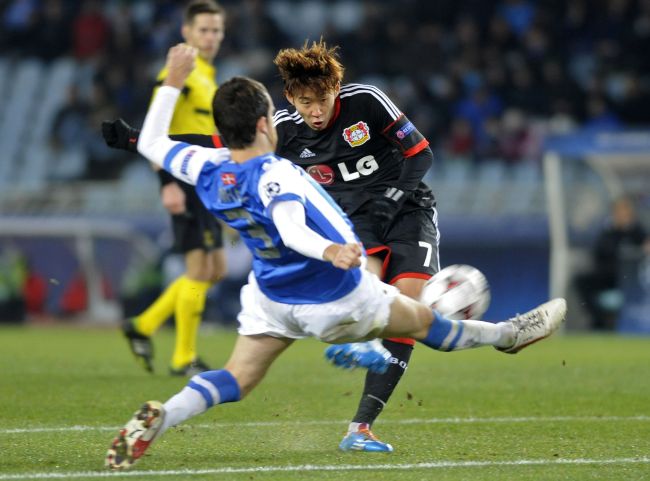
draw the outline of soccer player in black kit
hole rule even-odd
[[[409,297],[418,299],[427,280],[439,270],[437,217],[433,195],[421,180],[431,166],[433,156],[428,141],[380,89],[370,85],[342,84],[344,68],[337,59],[336,48],[329,48],[322,41],[296,49],[284,49],[274,59],[284,83],[284,91],[291,107],[275,112],[274,121],[278,134],[277,154],[301,166],[331,195],[350,218],[368,254],[368,269]],[[385,374],[368,373],[359,407],[340,446],[341,450],[392,451],[392,446],[377,439],[370,431],[370,427],[385,405],[408,365],[414,342],[410,339],[390,339],[382,342],[393,356],[391,369]]]
[[[433,194],[421,181],[431,165],[433,156],[427,140],[381,90],[371,85],[342,84],[344,68],[337,59],[336,48],[329,48],[321,41],[298,49],[283,49],[274,59],[284,83],[284,91],[291,107],[275,112],[274,121],[278,134],[277,154],[301,166],[331,195],[350,218],[368,254],[368,269],[409,297],[418,299],[427,280],[439,270],[437,216]],[[375,438],[370,428],[385,406],[408,365],[414,344],[413,339],[384,339],[383,344],[392,354],[390,370],[383,374],[368,373],[358,409],[339,448],[345,451],[392,452],[394,447]],[[126,147],[134,145],[133,138],[139,133],[117,120],[110,125],[116,131],[108,145]],[[179,135],[171,138],[205,146],[215,146],[213,136]],[[119,140],[129,137],[131,142]]]

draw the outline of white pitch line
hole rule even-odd
[[[561,465],[598,465],[650,463],[650,456],[641,458],[579,459],[530,459],[495,461],[445,461],[401,464],[341,465],[305,465],[238,467],[227,467],[207,469],[161,470],[134,471],[122,472],[96,471],[74,472],[48,472],[0,475],[0,481],[17,480],[48,479],[97,478],[147,476],[163,476],[182,475],[187,476],[200,475],[262,473],[281,472],[326,471],[360,471],[393,470],[397,471],[419,469],[464,468],[504,466],[538,466]]]
[[[502,417],[480,418],[475,417],[459,418],[435,418],[390,420],[382,419],[380,424],[395,424],[399,425],[420,424],[465,424],[488,423],[521,423],[530,422],[534,423],[549,422],[571,422],[575,421],[588,422],[650,421],[650,416],[643,415],[635,416],[578,416],[526,417]],[[283,421],[235,422],[218,422],[210,424],[203,424],[185,425],[184,428],[205,429],[224,427],[251,427],[255,428],[264,427],[319,425],[332,425],[347,424],[347,420],[289,420]],[[55,432],[111,431],[118,430],[122,426],[99,426],[75,425],[73,426],[51,427],[15,428],[0,429],[0,434],[21,434]]]

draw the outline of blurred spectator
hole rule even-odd
[[[627,198],[620,198],[613,203],[611,223],[598,235],[593,251],[593,265],[592,270],[578,276],[575,281],[576,287],[590,316],[592,329],[611,329],[615,327],[615,320],[623,301],[622,294],[619,289],[619,270],[625,249],[640,248],[645,245],[646,250],[650,251],[650,240],[637,218],[634,206],[631,200]]]
[[[83,139],[83,135],[79,135],[84,129],[86,124],[90,109],[89,105],[81,99],[76,85],[72,85],[68,91],[66,102],[58,112],[55,117],[51,138],[53,146],[57,149],[63,148],[77,144]]]
[[[473,134],[480,146],[484,146],[490,142],[490,136],[486,125],[488,119],[500,116],[503,108],[501,99],[487,90],[484,86],[479,85],[464,98],[457,103],[454,109],[456,116],[466,120],[471,125]]]
[[[2,27],[0,30],[0,37],[5,48],[13,49],[21,53],[29,51],[31,46],[38,41],[35,29],[38,12],[38,0],[15,0],[8,3],[2,15]]]
[[[110,26],[103,12],[101,3],[97,0],[83,0],[80,13],[76,18],[73,25],[73,44],[74,54],[76,58],[82,60],[91,58],[96,55],[101,54],[108,46],[110,31]]]
[[[475,150],[475,141],[471,126],[471,124],[466,119],[460,118],[455,118],[452,123],[451,129],[447,140],[445,149],[452,158],[464,158],[468,159],[472,157]]]
[[[646,82],[644,86],[644,83],[638,75],[629,75],[624,79],[624,83],[622,97],[618,107],[618,111],[623,121],[628,124],[633,125],[650,125],[650,89]]]
[[[508,163],[515,163],[529,157],[532,150],[532,138],[528,123],[523,111],[515,108],[510,108],[504,113],[498,138],[498,152],[496,157],[504,160]]]
[[[62,0],[46,0],[43,4],[42,12],[38,15],[36,23],[36,30],[38,33],[39,45],[35,54],[39,56],[45,60],[49,61],[68,54],[71,44],[70,25],[71,23],[66,11]]]
[[[447,153],[472,157],[497,156],[504,149],[510,163],[523,149],[514,148],[512,130],[503,133],[505,111],[516,108],[525,124],[519,130],[519,139],[524,131],[568,132],[583,127],[597,130],[650,124],[650,36],[650,0],[583,0],[561,1],[505,0],[490,2],[477,0],[405,1],[401,2],[354,0],[296,2],[292,0],[222,0],[229,13],[222,61],[218,73],[220,80],[244,73],[267,83],[277,105],[284,105],[282,88],[271,60],[279,48],[294,47],[323,35],[330,44],[340,44],[348,82],[371,82],[389,90],[399,108],[408,111],[442,157]],[[67,53],[79,60],[76,82],[91,122],[114,109],[116,114],[138,125],[149,102],[150,78],[159,70],[166,48],[180,40],[180,14],[184,1],[172,0],[126,2],[121,0],[11,0],[0,3],[0,56],[36,56],[49,61]],[[103,155],[99,146],[90,143],[97,167],[90,170],[100,175]],[[546,122],[546,129],[536,129],[541,120]],[[96,84],[102,84],[103,93],[98,96]],[[466,131],[465,121],[471,125],[470,136]]]
[[[76,151],[82,151],[87,164],[74,166],[65,170],[64,180],[84,178],[97,180],[117,178],[126,161],[130,158],[126,153],[107,147],[97,126],[101,124],[101,120],[117,117],[117,112],[110,102],[103,84],[95,82],[90,102],[83,99],[76,85],[72,85],[69,90],[67,100],[55,117],[50,139],[56,155],[61,159]]]
[[[512,83],[505,98],[504,103],[511,108],[517,108],[535,115],[541,115],[544,111],[546,107],[544,103],[544,92],[535,81],[533,73],[530,67],[526,64],[522,64],[516,68],[512,75]]]
[[[621,127],[621,123],[618,118],[618,117],[609,106],[607,101],[604,96],[597,94],[591,94],[587,100],[587,118],[584,124],[584,128],[588,130],[595,131],[616,130]]]
[[[531,2],[524,0],[507,0],[498,7],[499,15],[507,22],[509,26],[519,37],[523,37],[534,20],[535,13],[535,9]]]

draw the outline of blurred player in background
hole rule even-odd
[[[591,271],[580,274],[576,278],[576,286],[590,316],[591,328],[599,330],[616,328],[615,324],[618,313],[618,306],[610,307],[602,299],[603,293],[616,292],[620,289],[621,279],[621,267],[627,250],[644,248],[650,255],[650,239],[638,218],[633,201],[627,197],[620,197],[613,203],[611,217],[605,228],[599,233],[594,246],[592,254],[593,267]]]
[[[239,231],[254,258],[249,282],[242,290],[239,336],[225,369],[196,374],[183,389],[164,404],[154,401],[145,403],[114,439],[106,455],[106,465],[113,469],[128,469],[165,430],[205,411],[216,404],[239,401],[258,385],[274,361],[296,338],[315,337],[332,344],[383,337],[406,336],[416,338],[433,349],[449,351],[490,345],[512,354],[549,335],[559,327],[567,310],[563,298],[551,301],[517,318],[496,324],[474,320],[455,321],[444,318],[427,306],[400,294],[395,287],[382,283],[377,276],[362,268],[365,256],[350,222],[330,197],[303,171],[290,162],[274,154],[278,137],[273,121],[273,103],[266,89],[258,82],[240,76],[226,82],[215,96],[214,107],[216,124],[230,148],[205,148],[171,140],[166,133],[186,75],[192,70],[195,50],[185,44],[171,48],[168,58],[169,74],[149,110],[138,143],[138,150],[151,161],[196,187],[199,196],[211,212]],[[371,343],[339,344],[327,350],[334,364],[346,367],[360,366],[383,372],[390,363],[390,354],[380,345]]]
[[[222,235],[219,223],[204,207],[193,188],[159,168],[162,203],[171,215],[175,250],[184,254],[185,273],[174,281],[149,308],[134,318],[126,320],[123,329],[135,357],[142,361],[147,370],[152,371],[153,347],[150,338],[173,313],[176,325],[176,343],[170,367],[171,375],[192,375],[210,368],[197,355],[197,335],[206,301],[207,292],[211,285],[224,277],[226,272],[225,256],[222,247]],[[224,37],[225,13],[221,6],[211,0],[194,0],[185,8],[182,27],[182,36],[187,44],[196,48],[199,52],[194,69],[185,82],[170,125],[170,133],[177,134],[190,132],[211,135],[216,133],[212,112],[212,99],[217,89],[215,68],[213,63]],[[168,73],[164,67],[158,76],[157,86],[161,85]]]

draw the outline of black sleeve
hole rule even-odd
[[[415,190],[431,166],[433,161],[433,151],[427,146],[414,155],[403,159],[401,173],[396,187],[406,192]]]
[[[216,145],[214,141],[214,137],[210,135],[192,134],[181,134],[179,135],[170,135],[170,138],[175,141],[179,141],[194,145],[211,148],[220,147]]]
[[[429,144],[428,140],[423,136],[409,119],[403,114],[382,131],[383,136],[395,147],[398,149],[405,158],[413,157],[427,147]]]

